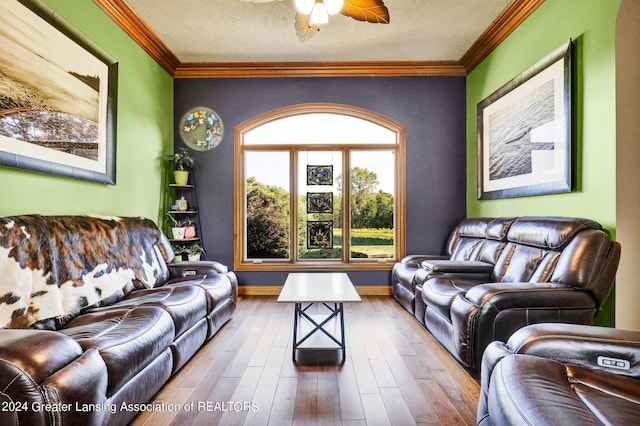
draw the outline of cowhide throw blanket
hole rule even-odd
[[[152,249],[160,237],[159,229],[149,220],[134,218],[104,218],[85,216],[33,216],[0,217],[0,328],[52,328],[59,327],[78,313],[82,308],[93,305],[128,286],[151,287],[155,285],[159,266]]]

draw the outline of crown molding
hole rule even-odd
[[[503,10],[462,57],[459,62],[468,74],[478,65],[520,25],[545,1],[543,0],[515,0]]]
[[[93,0],[99,7],[174,78],[264,78],[291,77],[347,77],[360,76],[364,77],[421,76],[466,76],[544,2],[544,0],[515,0],[503,10],[462,57],[459,61],[376,61],[354,62],[194,62],[182,63],[143,19],[123,0]]]
[[[179,59],[173,54],[160,38],[142,18],[123,0],[94,0],[94,3],[99,7],[119,26],[161,66],[171,75],[173,76],[180,63]]]
[[[426,75],[453,76],[462,76],[466,75],[465,69],[456,61],[369,61],[365,62],[260,62],[194,63],[183,63],[178,67],[174,76],[176,78],[245,78],[264,77],[268,78],[287,77],[342,77],[365,76],[371,77],[390,76],[422,76]]]

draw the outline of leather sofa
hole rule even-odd
[[[171,263],[174,257],[170,243],[152,221],[136,218],[105,218],[82,216],[48,216],[27,215],[0,218],[0,424],[56,425],[124,425],[142,410],[149,409],[148,403],[163,385],[233,316],[237,301],[237,279],[225,266],[213,261]]]
[[[603,425],[629,425],[640,424],[640,332],[601,327],[563,324],[538,324],[522,328],[512,335],[507,343],[497,342],[490,344],[485,352],[482,365],[481,394],[478,407],[477,420],[479,425]]]
[[[392,272],[393,295],[399,303],[415,316],[462,365],[474,369],[479,368],[484,348],[494,340],[506,341],[513,332],[526,325],[543,322],[560,322],[592,325],[595,315],[611,290],[620,257],[620,245],[612,240],[597,222],[586,219],[559,217],[519,217],[515,218],[469,218],[462,221],[450,235],[447,245],[447,254],[443,256],[411,255],[394,265]]]

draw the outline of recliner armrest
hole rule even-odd
[[[21,372],[33,382],[38,384],[55,372],[63,368],[82,355],[83,351],[79,344],[72,338],[54,331],[26,329],[1,329],[0,334],[0,377],[6,379],[2,366],[12,366]],[[0,385],[0,389],[4,389],[5,383]]]
[[[430,259],[422,261],[421,266],[430,270],[435,273],[492,273],[494,266],[492,264],[480,261],[465,261],[447,260]]]
[[[506,346],[514,353],[533,355],[552,359],[567,364],[577,365],[632,377],[640,378],[640,331],[616,329],[604,327],[568,324],[545,323],[527,326],[514,333],[507,342]]]
[[[420,266],[424,261],[429,260],[445,260],[449,259],[449,256],[441,255],[408,255],[401,259],[399,263],[410,264],[414,264]]]
[[[449,279],[453,281],[464,281],[482,283],[491,280],[494,265],[485,262],[475,261],[463,261],[441,260],[434,259],[423,261],[415,276],[414,281],[417,286],[423,285],[428,279],[436,277]]]
[[[499,282],[495,283],[485,283],[474,286],[465,294],[464,298],[475,305],[480,306],[490,303],[495,310],[500,311],[508,309],[541,308],[595,308],[595,303],[592,297],[586,292],[562,284],[546,282],[542,283],[516,282]]]
[[[167,264],[171,278],[186,277],[190,277],[198,275],[212,275],[216,273],[227,274],[229,269],[224,265],[215,261],[186,261],[182,262],[176,262]]]

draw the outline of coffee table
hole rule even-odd
[[[345,343],[344,310],[343,302],[360,302],[361,299],[346,273],[290,273],[287,278],[278,298],[278,302],[295,304],[294,319],[292,360],[296,363],[296,355],[298,350],[342,350],[342,365],[345,361],[346,347]],[[315,304],[320,304],[326,309],[326,313],[314,314],[306,312]]]

